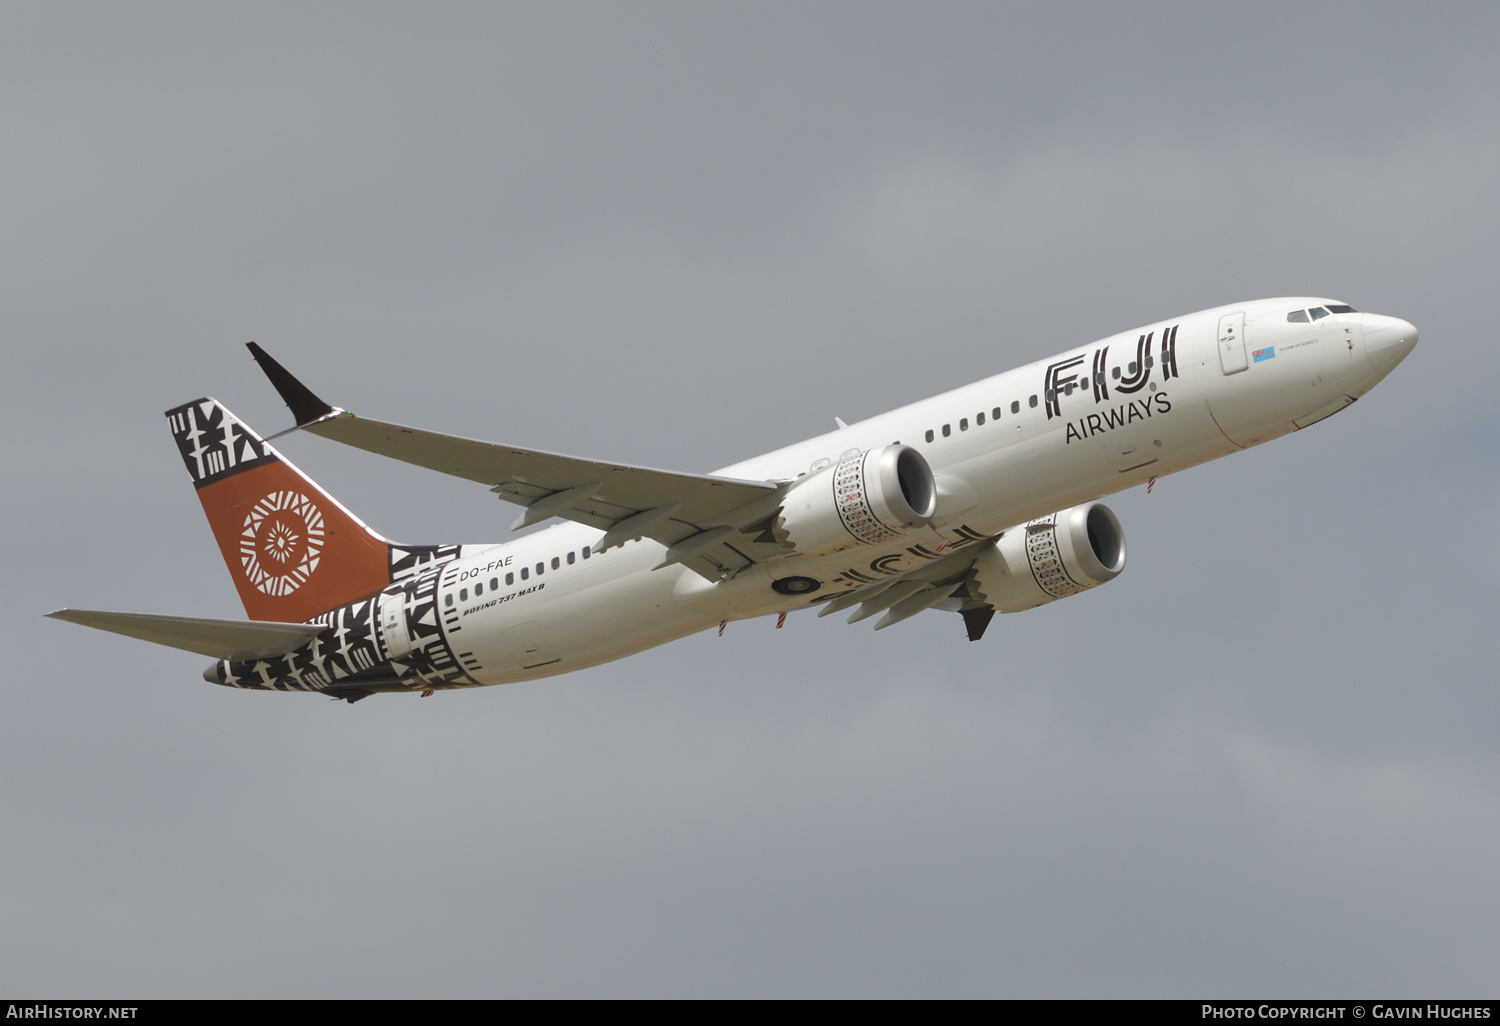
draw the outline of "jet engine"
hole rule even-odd
[[[1122,526],[1109,508],[1095,501],[1051,514],[1005,532],[979,554],[968,586],[972,600],[1008,613],[1033,608],[1110,581],[1120,574],[1126,563],[1126,548]]]
[[[846,455],[833,464],[799,481],[786,495],[781,511],[773,518],[769,531],[776,542],[793,546],[800,553],[811,556],[826,555],[863,545],[877,545],[927,526],[936,510],[937,487],[931,470],[921,452],[907,445],[896,444]]]

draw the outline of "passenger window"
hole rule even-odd
[[[960,431],[968,431],[968,418],[961,418],[959,425]]]
[[[535,571],[538,576],[541,576],[544,572],[545,568],[545,564],[542,562],[540,562],[535,565]]]
[[[1047,402],[1054,402],[1056,398],[1056,389],[1047,389],[1044,394]],[[1034,401],[1032,405],[1035,405]]]
[[[926,442],[930,443],[934,441],[934,431],[930,429],[925,432],[925,438]]]
[[[529,570],[525,567],[520,567],[520,574],[522,581],[529,580]]]
[[[551,560],[551,569],[556,570],[560,568],[560,558],[555,556]]]
[[[1112,367],[1112,379],[1118,380],[1121,376],[1121,372],[1119,366]]]
[[[507,586],[514,585],[514,572],[507,572],[505,580]]]
[[[1133,361],[1129,364],[1128,369],[1129,373],[1133,376],[1137,374],[1139,369],[1137,362]]]
[[[1154,357],[1148,355],[1145,360],[1145,365],[1148,370],[1154,366]]]
[[[467,588],[460,589],[459,598],[460,601],[467,601],[468,597],[468,592]]]
[[[1011,405],[1011,410],[1012,414],[1018,414],[1020,407],[1020,401],[1013,401]],[[1032,406],[1036,405],[1033,399]]]
[[[985,414],[982,412],[976,414],[975,420],[976,426],[982,426],[985,422]]]
[[[942,427],[942,434],[945,438],[951,436],[951,425],[945,423]]]
[[[581,549],[582,557],[586,560],[590,558],[591,552],[590,547],[586,546]]]
[[[1329,315],[1327,310],[1321,307],[1309,309],[1309,313],[1313,321],[1318,320]]]
[[[1002,411],[1000,407],[995,407],[992,412],[993,420],[998,421],[1001,417]]]
[[[454,598],[450,591],[445,597],[445,606],[450,607],[454,604]]]
[[[489,585],[491,592],[498,590],[499,586],[498,578],[491,578]]]
[[[476,583],[475,588],[475,593],[476,597],[483,595],[483,583]]]
[[[1309,318],[1306,310],[1296,310],[1287,314],[1287,321],[1293,323],[1309,323]]]
[[[1028,404],[1030,408],[1036,408],[1038,404],[1038,397],[1036,394],[1032,394],[1029,398]]]
[[[1075,386],[1075,382],[1068,382],[1064,388],[1064,394],[1069,396],[1073,393]]]
[[[575,552],[569,551],[566,556],[566,560],[569,565],[573,565],[575,562]]]

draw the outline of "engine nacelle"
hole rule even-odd
[[[991,605],[1002,612],[1015,612],[1039,606],[1110,581],[1125,568],[1126,550],[1123,529],[1112,511],[1100,503],[1090,502],[1038,519],[1008,531],[983,550],[976,561],[969,588],[973,600]]]
[[[778,541],[792,545],[799,553],[819,557],[859,546],[879,545],[927,526],[936,509],[937,488],[929,465],[919,451],[907,445],[894,444],[840,458],[836,463],[803,479],[789,491],[771,530]]]

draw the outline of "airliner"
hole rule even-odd
[[[1144,326],[853,424],[703,476],[611,463],[461,438],[361,417],[324,401],[253,342],[249,350],[296,419],[292,428],[479,484],[522,509],[511,529],[564,521],[498,544],[398,544],[378,535],[218,401],[205,397],[167,411],[168,424],[249,618],[245,621],[67,609],[48,616],[198,653],[215,660],[205,680],[238,689],[315,692],[352,703],[380,692],[419,694],[536,679],[603,663],[736,620],[813,609],[883,629],[931,609],[959,614],[969,641],[979,641],[995,614],[1024,611],[1112,581],[1126,566],[1125,531],[1102,497],[1308,427],[1353,404],[1403,360],[1419,340],[1413,324],[1322,298],[1294,297],[1233,304]]]

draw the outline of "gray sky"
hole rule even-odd
[[[1500,218],[1500,18],[1493,5],[1334,5],[430,5],[7,5],[0,9],[0,377],[7,713],[0,724],[0,991],[83,996],[954,995],[1016,996],[1493,995],[1500,958],[1500,707],[1494,666],[1497,353],[1491,316]],[[243,616],[160,412],[210,393],[267,434],[291,421],[242,346],[254,338],[333,403],[438,430],[650,465],[704,471],[1141,323],[1239,299],[1318,293],[1417,323],[1422,345],[1352,410],[1309,431],[1110,499],[1130,541],[1129,571],[1108,587],[996,622],[978,645],[951,614],[929,613],[879,634],[836,618],[751,621],[566,678],[429,698],[377,697],[358,706],[204,685],[201,658],[40,618],[58,606]],[[498,541],[515,513],[481,488],[295,435],[283,451],[380,531],[403,542]]]

